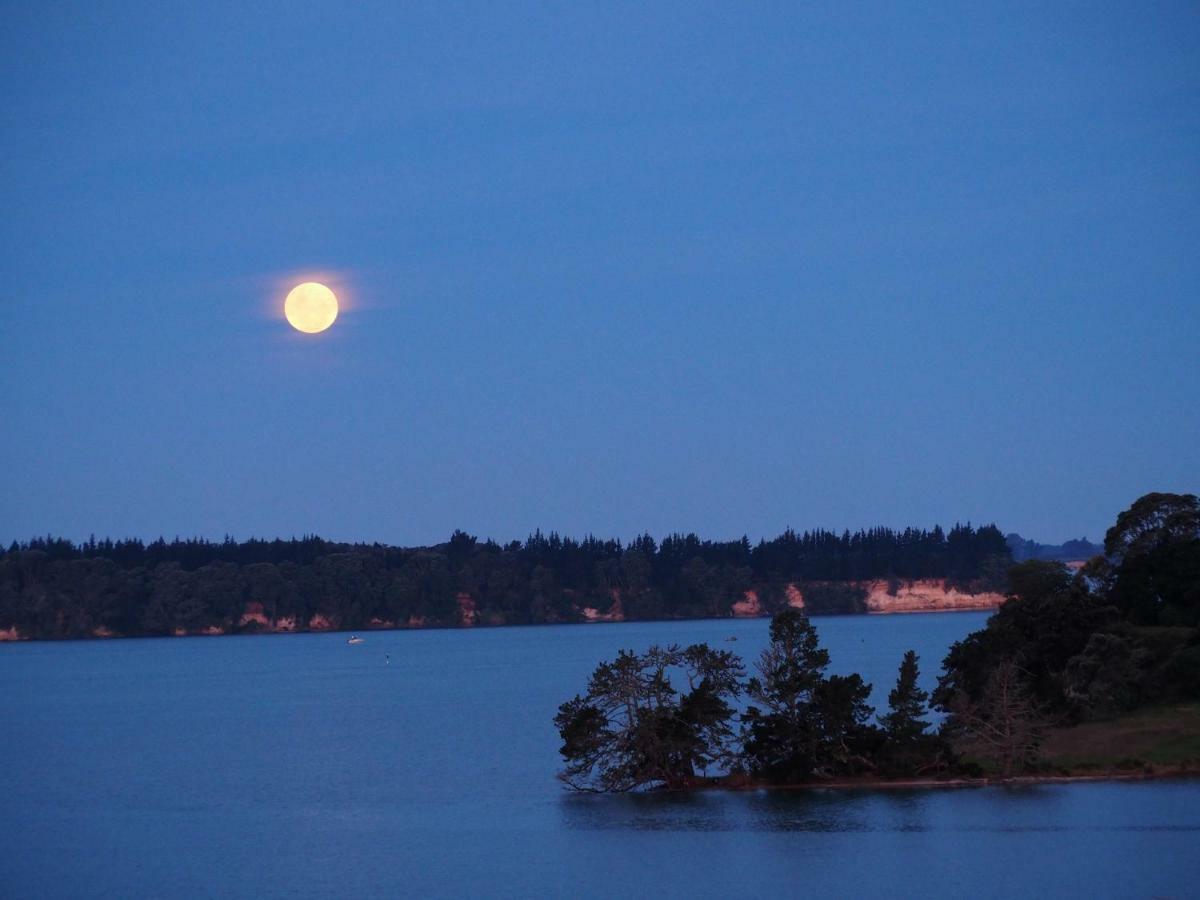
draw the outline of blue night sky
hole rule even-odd
[[[986,522],[1045,541],[1101,536],[1118,512],[1146,490],[1200,490],[1200,14],[1194,4],[865,5],[805,11],[796,4],[253,4],[239,3],[4,3],[0,41],[0,273],[0,536],[321,536],[408,544],[440,542],[456,527],[504,541],[541,529],[619,537],[684,530],[719,539],[795,528]],[[329,333],[301,336],[281,318],[287,287],[319,273],[347,302]]]

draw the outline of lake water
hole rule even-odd
[[[1197,896],[1200,891],[1200,782],[1109,783],[931,791],[747,793],[641,796],[581,796],[564,791],[556,781],[558,740],[551,720],[559,703],[581,690],[594,664],[623,648],[701,641],[738,650],[749,663],[766,642],[766,619],[447,631],[375,632],[353,647],[339,634],[0,644],[0,680],[5,706],[0,752],[5,794],[0,799],[0,895],[10,897],[260,896],[439,897],[621,896],[746,897],[775,895],[854,896]],[[814,619],[837,671],[858,671],[876,684],[875,703],[885,703],[904,649],[918,650],[929,687],[949,643],[984,624],[983,613]]]

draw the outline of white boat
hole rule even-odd
[[[352,635],[347,641],[347,644],[359,644],[364,642],[364,639],[360,637]]]

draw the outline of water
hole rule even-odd
[[[753,658],[766,641],[766,620],[370,633],[364,645],[346,646],[345,635],[300,635],[0,645],[0,680],[5,706],[0,762],[5,794],[0,803],[0,897],[242,896],[398,896],[447,897],[610,896],[747,897],[774,894],[828,896],[1195,896],[1200,888],[1200,782],[1107,783],[903,792],[761,792],[609,797],[570,794],[555,781],[558,740],[551,721],[558,704],[581,689],[596,661],[653,643],[706,641]],[[859,671],[876,685],[875,703],[884,703],[904,649],[919,651],[928,687],[950,642],[983,625],[983,613],[815,619],[836,671]]]

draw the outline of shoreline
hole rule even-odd
[[[894,779],[876,778],[844,779],[786,784],[775,784],[750,780],[728,781],[721,777],[677,788],[656,788],[652,792],[729,791],[737,792],[766,791],[868,791],[959,789],[997,787],[1021,787],[1048,784],[1070,784],[1119,781],[1126,782],[1200,778],[1200,766],[1154,766],[1134,771],[1115,769],[1070,773],[1027,774],[1005,777],[998,776]]]
[[[333,626],[325,628],[281,628],[271,627],[224,629],[213,626],[209,630],[170,634],[124,634],[113,632],[57,637],[34,637],[21,634],[15,627],[0,628],[0,644],[39,642],[131,640],[168,638],[173,639],[328,634],[364,634],[384,632],[405,632],[518,628],[572,626],[594,626],[672,622],[688,622],[769,620],[771,615],[764,613],[752,616],[740,615],[662,619],[597,619],[593,620],[499,624],[480,622],[472,624],[435,624],[379,626],[371,625],[356,629]],[[999,606],[968,607],[829,612],[816,612],[808,614],[815,618],[840,616],[867,617],[902,616],[944,613],[994,613]]]

